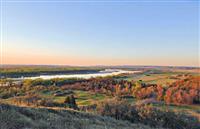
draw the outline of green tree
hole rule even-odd
[[[64,99],[66,100],[63,102],[69,106],[69,108],[78,109],[78,107],[76,103],[75,97],[72,95],[68,96]]]

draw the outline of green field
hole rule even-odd
[[[90,105],[95,103],[106,99],[111,98],[111,96],[108,96],[104,94],[96,93],[88,91],[75,90],[74,89],[72,94],[75,96],[76,100],[76,104],[77,102],[78,106],[85,106]],[[60,96],[56,96],[52,95],[57,91],[42,91],[38,93],[44,97],[53,99],[56,102],[63,103],[67,95]]]
[[[179,73],[169,73],[153,74],[145,74],[141,73],[143,74],[133,75],[135,74],[131,75],[130,75],[124,78],[125,80],[134,81],[138,81],[140,80],[146,83],[155,84],[160,84],[164,86],[165,85],[169,83],[169,84],[174,82],[177,81],[177,80],[182,78],[183,77],[173,78],[174,77],[175,77],[179,75]]]
[[[90,105],[103,100],[106,99],[110,98],[111,97],[103,94],[98,93],[94,93],[87,91],[74,90],[73,92],[74,92],[73,96],[74,95],[76,99],[76,104],[77,102],[78,106],[85,106]],[[66,97],[67,96],[62,96],[58,97],[53,97],[53,99],[57,102],[64,102],[64,101]],[[53,95],[49,94],[49,97]],[[48,94],[47,95],[48,97]]]

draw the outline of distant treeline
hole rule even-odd
[[[78,74],[91,73],[95,73],[100,71],[101,70],[105,70],[101,68],[97,68],[81,67],[47,67],[42,66],[44,67],[35,66],[31,67],[32,66],[28,66],[26,67],[12,67],[0,68],[1,74],[0,72],[0,77],[3,78],[16,78],[24,76],[26,77],[30,77],[42,75],[46,75],[63,74]]]

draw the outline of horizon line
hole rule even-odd
[[[195,66],[179,65],[136,65],[132,64],[116,65],[100,65],[102,64],[96,65],[75,65],[59,64],[1,64],[1,66],[6,65],[21,66],[19,65],[24,66],[61,66],[76,67],[131,67],[135,66],[142,67],[191,67],[200,68],[200,66]]]

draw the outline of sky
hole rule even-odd
[[[200,61],[199,44],[199,3],[193,0],[171,1],[131,1],[114,1],[110,0],[109,2],[104,1],[100,2],[91,1],[65,2],[68,0],[58,1],[40,1],[28,0],[20,1],[14,0],[12,1],[4,0],[1,4],[2,9],[1,16],[2,25],[1,28],[2,33],[1,40],[1,55],[3,64],[45,64],[68,65],[159,65],[164,66],[168,65],[173,66],[199,66]]]

